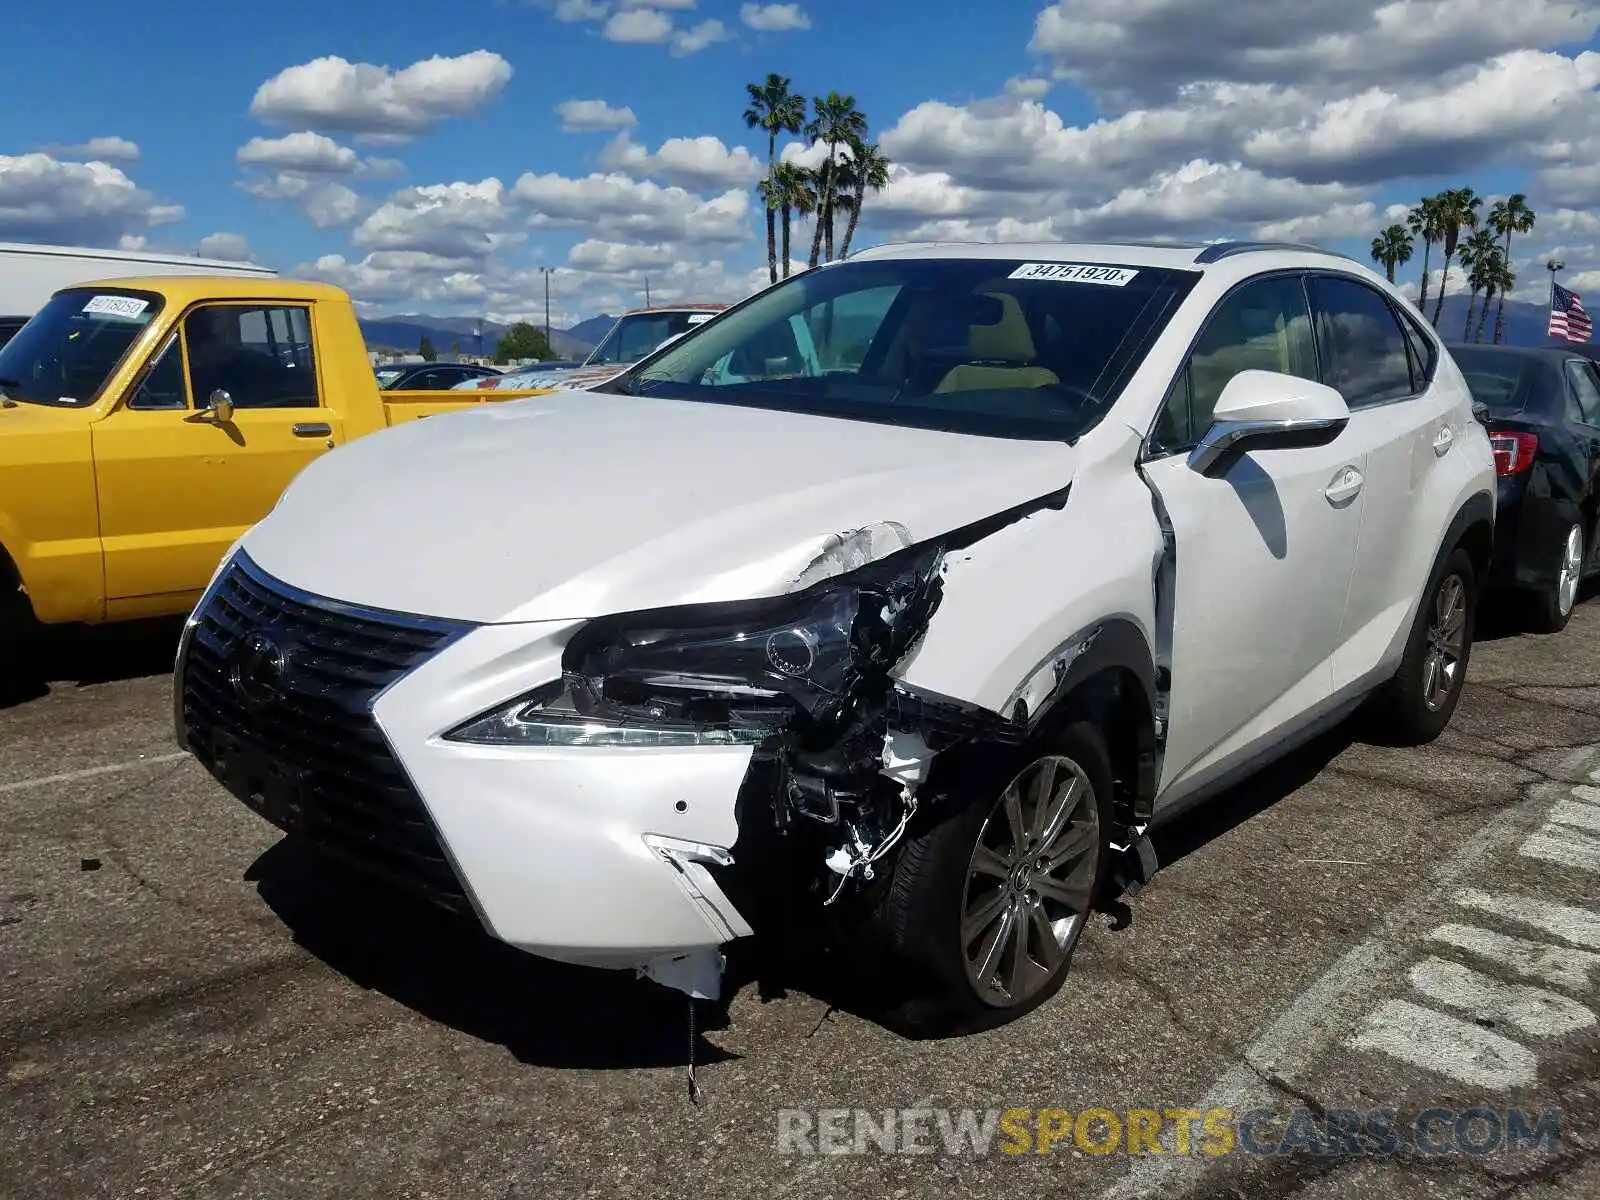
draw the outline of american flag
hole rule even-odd
[[[1578,294],[1562,287],[1554,283],[1548,327],[1548,336],[1574,342],[1587,342],[1591,340],[1593,332],[1592,322],[1584,307]]]

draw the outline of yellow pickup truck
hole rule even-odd
[[[349,296],[332,286],[275,279],[164,276],[110,280],[59,291],[0,351],[0,642],[37,623],[98,623],[187,612],[231,544],[272,509],[284,488],[307,463],[343,443],[400,422],[537,393],[512,391],[380,392]]]

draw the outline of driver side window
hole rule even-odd
[[[134,410],[185,410],[189,408],[189,394],[184,371],[181,347],[178,337],[174,334],[169,339],[129,402],[128,407]]]
[[[1172,386],[1152,436],[1152,451],[1162,454],[1190,450],[1209,429],[1218,399],[1227,383],[1239,372],[1252,368],[1317,379],[1316,352],[1307,300],[1300,276],[1276,276],[1247,283],[1226,297],[1214,310]]]

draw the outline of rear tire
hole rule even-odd
[[[1576,606],[1578,592],[1583,578],[1587,550],[1582,524],[1573,523],[1558,551],[1555,577],[1549,585],[1529,594],[1529,626],[1533,632],[1550,634],[1559,632],[1566,627]]]
[[[1080,721],[968,772],[949,801],[952,811],[906,842],[895,860],[892,879],[871,916],[873,941],[885,954],[885,965],[903,981],[915,979],[914,992],[891,1013],[891,1022],[915,1037],[951,1036],[998,1026],[1017,1019],[1051,999],[1063,986],[1070,961],[1109,872],[1112,774],[1104,737],[1093,725]]]
[[[1402,662],[1396,674],[1374,695],[1373,725],[1382,740],[1397,745],[1421,745],[1435,740],[1449,724],[1460,698],[1469,665],[1479,592],[1471,558],[1463,548],[1454,549],[1433,573],[1415,617]]]

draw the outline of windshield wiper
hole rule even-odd
[[[21,387],[21,381],[6,377],[0,377],[0,387]]]

